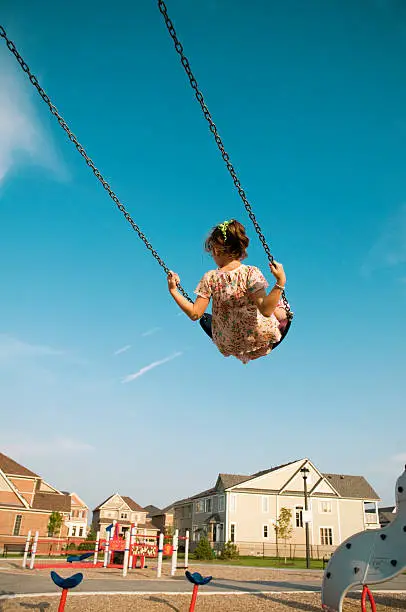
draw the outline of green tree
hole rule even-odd
[[[202,536],[200,539],[198,544],[195,550],[195,558],[203,560],[212,560],[214,557],[214,553],[206,536]]]
[[[239,550],[236,544],[235,544],[230,541],[227,541],[223,546],[221,552],[221,558],[224,559],[234,559],[238,557],[239,557]]]
[[[164,535],[172,537],[174,534],[175,533],[175,529],[173,525],[165,525],[164,530]]]
[[[56,537],[60,535],[61,528],[63,523],[63,517],[61,513],[57,512],[52,512],[49,519],[48,526],[48,535],[51,537]]]
[[[86,537],[86,541],[95,542],[96,540],[97,535],[96,531],[92,525],[89,529],[89,530]]]
[[[287,556],[286,552],[287,548],[287,542],[292,536],[293,531],[292,524],[292,510],[284,507],[281,508],[279,516],[275,523],[274,527],[276,532],[276,536],[277,542],[279,538],[284,539],[285,547],[285,565],[287,562]]]

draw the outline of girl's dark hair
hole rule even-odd
[[[225,238],[221,226],[216,226],[211,232],[205,242],[205,250],[212,253],[214,248],[218,253],[230,255],[241,260],[247,257],[247,250],[249,243],[249,239],[246,234],[244,226],[236,220],[232,220],[227,226],[225,231],[226,235]]]

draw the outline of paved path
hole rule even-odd
[[[89,592],[117,592],[178,593],[190,592],[192,587],[183,576],[173,578],[157,580],[130,579],[116,579],[112,580],[100,579],[92,579],[86,580],[74,591]],[[303,584],[298,581],[273,581],[265,580],[243,581],[235,581],[227,579],[215,579],[205,590],[218,593],[233,592],[250,592],[287,591],[291,592],[300,591],[316,592],[320,590],[320,580],[316,578]],[[15,574],[0,571],[0,595],[32,593],[45,593],[60,592],[58,588],[54,585],[49,577],[20,574]],[[406,591],[406,575],[399,576],[381,585],[376,585],[374,590],[399,591]]]

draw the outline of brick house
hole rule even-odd
[[[100,538],[106,538],[106,528],[115,521],[119,526],[119,535],[124,536],[131,527],[131,525],[135,525],[140,529],[145,529],[148,535],[156,535],[158,530],[147,518],[148,512],[130,497],[126,496],[122,496],[117,493],[112,495],[96,507],[93,511],[92,527],[96,531],[100,531]]]
[[[219,549],[226,540],[237,543],[241,554],[262,554],[275,555],[279,546],[275,526],[282,507],[288,508],[292,514],[292,536],[290,544],[297,556],[304,556],[305,544],[305,521],[309,521],[310,544],[314,555],[329,553],[344,540],[351,535],[362,530],[379,528],[378,503],[379,497],[364,477],[334,474],[323,474],[306,458],[249,475],[219,474],[215,486],[198,494],[175,503],[175,526],[183,536],[187,528],[191,532],[192,548],[204,533],[215,547]],[[305,512],[303,468],[308,468],[307,481],[309,512]]]
[[[59,512],[64,517],[60,535],[62,539],[68,536],[68,524],[71,517],[72,499],[71,495],[60,491],[45,481],[38,475],[29,469],[23,466],[4,454],[0,453],[0,550],[7,544],[17,545],[24,542],[29,530],[33,532],[39,530],[39,538],[47,538],[49,518],[52,512]],[[87,522],[87,508],[84,504],[86,512],[83,516],[83,521]],[[87,534],[83,532],[83,538]]]

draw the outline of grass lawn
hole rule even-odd
[[[286,565],[283,558],[244,556],[240,556],[237,558],[229,560],[219,558],[208,561],[197,560],[192,553],[189,557],[190,561],[197,561],[200,563],[220,564],[242,566],[278,568],[297,569],[306,569],[306,560],[301,558],[293,559],[287,559]],[[323,564],[322,560],[318,560],[312,559],[310,565],[310,569],[323,569]],[[180,554],[179,553],[178,558],[182,558],[185,556]]]

